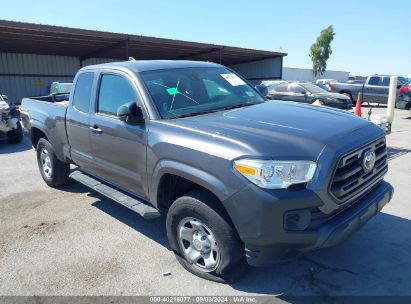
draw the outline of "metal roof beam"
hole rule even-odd
[[[221,48],[213,48],[205,50],[204,50],[192,53],[186,54],[188,55],[183,55],[176,58],[177,59],[188,59],[202,55],[208,54],[220,51],[223,49]]]
[[[86,54],[80,57],[80,60],[83,61],[90,58],[96,57],[107,52],[108,52],[124,47],[126,48],[126,54],[128,53],[127,48],[128,50],[128,45],[129,39],[127,39],[118,42],[114,44],[109,45],[96,50]]]

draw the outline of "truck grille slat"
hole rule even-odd
[[[338,163],[331,182],[330,188],[330,192],[337,200],[339,204],[348,202],[351,198],[364,193],[382,179],[388,168],[387,161],[387,155],[385,138],[381,138],[341,157]],[[376,159],[374,167],[371,171],[367,172],[364,169],[362,164],[364,153],[369,150],[373,150],[376,155]]]

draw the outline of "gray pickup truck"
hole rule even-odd
[[[387,104],[388,98],[389,89],[390,81],[390,76],[386,75],[374,75],[368,77],[364,83],[343,83],[333,82],[329,84],[329,86],[332,92],[343,94],[347,96],[352,100],[354,105],[358,99],[359,92],[363,94],[362,102],[366,103],[370,103]],[[403,77],[399,76],[398,79],[398,89],[404,84],[406,83],[407,79]]]
[[[248,82],[231,70],[218,64],[189,61],[130,61],[85,67],[78,72],[68,100],[53,101],[49,98],[26,98],[22,100],[23,128],[36,150],[39,169],[45,182],[52,187],[63,186],[70,177],[147,218],[165,215],[167,235],[170,245],[178,260],[188,271],[207,279],[232,283],[243,275],[248,265],[257,266],[290,258],[302,253],[340,243],[374,216],[389,202],[393,194],[392,186],[383,180],[388,168],[385,138],[382,129],[369,122],[344,111],[282,101],[266,101]]]

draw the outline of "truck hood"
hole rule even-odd
[[[315,160],[326,145],[332,142],[341,140],[355,130],[371,125],[368,121],[357,117],[350,113],[340,110],[282,101],[271,101],[257,105],[226,111],[172,120],[173,125],[199,132],[198,136],[208,134],[207,144],[214,141],[216,150],[224,138],[232,151],[233,145],[237,145],[238,156],[249,155],[257,155],[270,158],[274,157],[278,159],[300,159]]]

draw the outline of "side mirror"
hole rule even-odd
[[[3,100],[7,102],[8,100],[8,99],[7,95],[2,95],[0,96],[4,99]]]
[[[117,116],[118,116],[120,120],[124,121],[130,124],[140,124],[144,122],[144,119],[143,114],[141,108],[137,105],[135,101],[134,101],[123,104],[119,107],[117,111]]]
[[[307,93],[307,91],[303,91],[305,90],[301,91],[301,94],[306,95]]]
[[[399,89],[403,86],[400,84],[399,84],[397,85],[397,89]]]
[[[268,89],[265,85],[259,84],[261,85],[256,85],[255,88],[260,94],[264,96],[264,97],[268,95]]]

